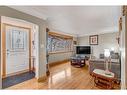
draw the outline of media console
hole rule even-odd
[[[85,66],[85,61],[89,59],[90,58],[91,50],[91,46],[76,46],[76,55],[72,57],[71,58],[71,65],[75,66],[76,67],[81,67]]]

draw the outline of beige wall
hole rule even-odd
[[[125,46],[126,42],[125,44],[126,37],[125,33],[126,35],[125,31],[126,33],[125,24],[125,17],[122,17],[122,29],[120,37],[120,41],[121,55],[121,89],[125,89],[126,87],[126,70],[125,72],[126,66],[126,56],[125,52],[126,52]]]
[[[118,51],[118,44],[116,38],[118,34],[119,33],[107,33],[105,34],[100,34],[98,37],[98,43],[99,41],[98,45],[91,45],[92,49],[92,55],[98,58],[99,58],[99,54],[104,52],[104,49],[111,49],[113,47],[117,53]],[[89,45],[89,36],[85,36],[83,37],[79,37],[78,40],[78,44],[81,45]]]
[[[1,16],[0,18],[0,53],[1,51]],[[0,89],[2,88],[2,79],[0,75]],[[1,65],[1,52],[0,54],[0,67]],[[0,68],[0,73],[1,75],[1,66]]]
[[[127,89],[127,41],[126,43],[127,39],[127,16],[122,16],[122,29],[120,37],[120,42],[121,56],[121,88],[123,89]]]
[[[0,9],[0,16],[5,16],[15,18],[24,20],[38,25],[39,27],[39,62],[37,70],[38,72],[38,78],[46,75],[46,62],[47,64],[46,57],[46,22],[42,19],[40,19],[38,18],[24,13],[8,7],[5,7],[1,6]]]
[[[127,90],[127,41],[126,43],[127,39],[127,16],[125,16],[125,20],[124,24],[125,22],[124,26],[125,24],[124,29],[125,27],[124,31],[121,31],[126,33],[124,33],[125,35],[124,36],[125,38],[123,42],[124,42],[125,46],[124,45],[125,52],[123,52],[124,55],[125,53],[125,55],[124,59],[125,57],[124,68],[125,69],[124,74],[120,74],[123,75],[125,75],[124,79],[125,77],[125,87]]]
[[[60,53],[52,54],[49,56],[49,61],[48,61],[51,65],[51,63],[65,60],[69,59],[72,55],[72,52],[68,52],[64,53]]]

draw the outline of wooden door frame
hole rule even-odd
[[[2,32],[1,30],[2,36],[1,35],[2,39],[2,44],[1,42],[2,46],[2,78],[5,78],[6,76],[6,26],[18,27],[19,28],[28,29],[29,31],[29,71],[33,70],[32,69],[31,64],[31,51],[32,53],[31,48],[32,41],[31,38],[32,40],[31,35],[31,31],[32,33],[31,28],[24,27],[11,24],[3,23],[1,23],[2,28],[1,26],[2,30],[1,28]]]

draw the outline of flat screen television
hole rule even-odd
[[[76,53],[79,54],[91,54],[91,47],[89,46],[77,46],[76,49]]]

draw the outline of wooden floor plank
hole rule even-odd
[[[65,62],[67,63],[57,65],[52,67],[51,69],[50,67],[50,72],[51,72],[49,77],[48,78],[45,82],[38,83],[36,79],[35,78],[24,82],[13,86],[6,89],[88,89],[86,90],[91,89],[100,89],[98,88],[94,85],[93,77],[89,75],[88,67],[86,66],[82,68],[76,68],[70,65],[70,62]],[[116,88],[116,89],[120,89],[118,85]]]

